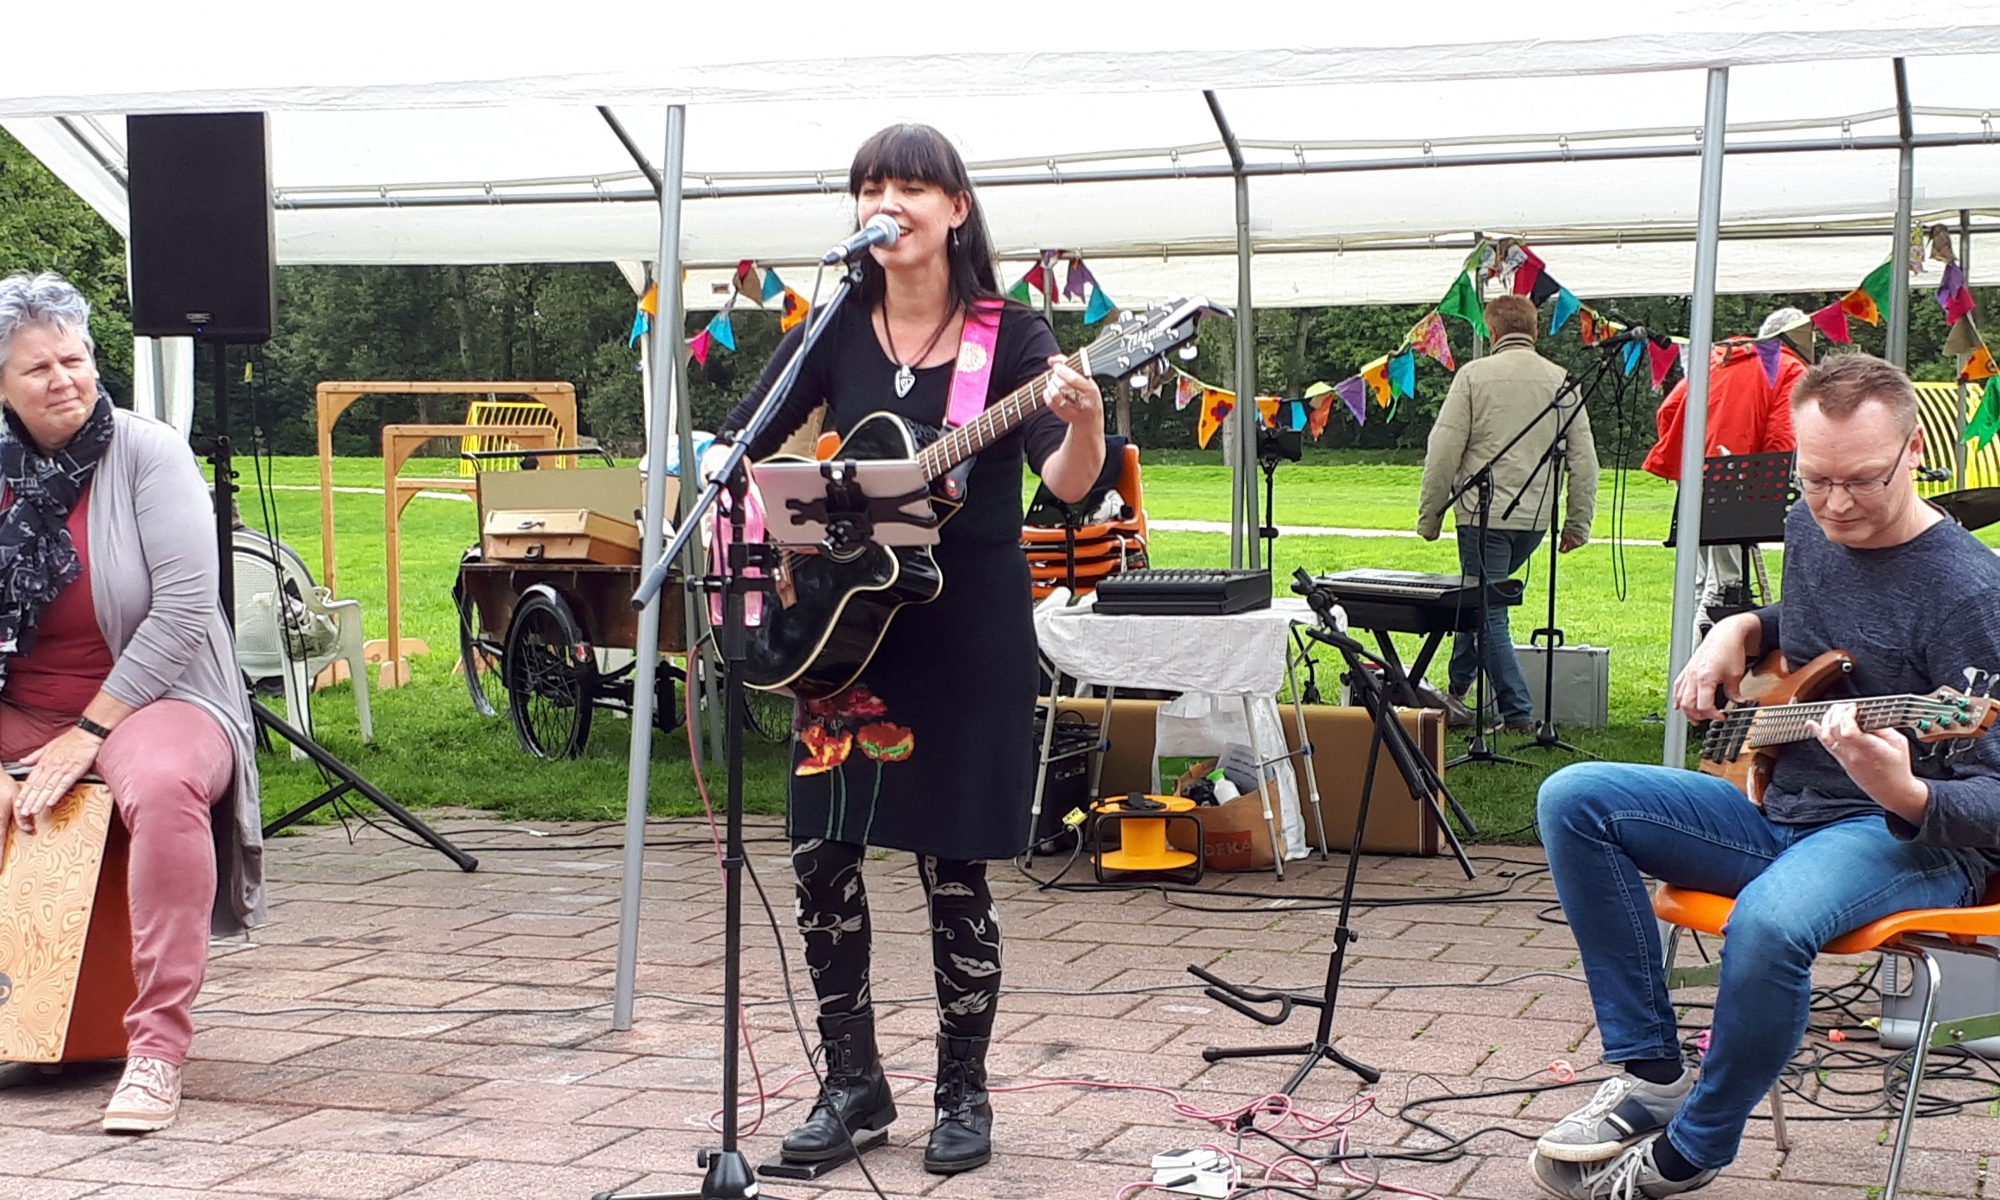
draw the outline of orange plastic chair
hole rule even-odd
[[[1928,984],[1883,1200],[1896,1200],[1909,1145],[1923,1074],[1930,1050],[1990,1037],[2000,1025],[2000,1014],[1956,1018],[1945,1024],[1935,1020],[1943,975],[1936,954],[1962,953],[2000,960],[2000,952],[1977,939],[2000,936],[2000,876],[1993,877],[1979,905],[1961,908],[1919,909],[1894,914],[1837,937],[1822,947],[1822,953],[1844,956],[1871,952],[1898,955],[1923,972]],[[1662,884],[1653,896],[1653,907],[1666,935],[1665,964],[1672,987],[1675,956],[1682,931],[1721,935],[1734,908],[1733,898]],[[1774,1085],[1770,1097],[1777,1148],[1789,1149],[1781,1103],[1781,1087]]]

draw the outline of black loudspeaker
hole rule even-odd
[[[131,265],[134,334],[156,337],[192,337],[213,342],[260,343],[271,338],[275,312],[275,263],[267,125],[264,113],[134,115],[127,118]]]

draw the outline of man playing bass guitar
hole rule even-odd
[[[1706,1185],[1735,1157],[1748,1117],[1798,1048],[1809,1018],[1812,961],[1824,942],[1899,910],[1972,904],[2000,863],[2000,738],[1988,736],[1918,748],[1897,729],[1865,728],[1851,702],[1817,711],[1804,736],[1779,749],[1759,808],[1726,779],[1674,768],[1612,763],[1575,764],[1552,775],[1539,791],[1539,826],[1562,905],[1581,952],[1606,1060],[1624,1071],[1540,1138],[1530,1160],[1540,1187],[1558,1197],[1668,1197]],[[1927,692],[2000,667],[2000,559],[1916,494],[1913,473],[1924,451],[1915,392],[1899,368],[1855,353],[1830,359],[1808,372],[1791,395],[1801,504],[1788,517],[1781,602],[1719,623],[1673,684],[1673,705],[1695,720],[1718,717],[1718,692],[1740,700],[1747,664],[1776,648],[1795,667],[1837,649],[1855,664],[1828,698]],[[1737,899],[1727,935],[1708,1051],[1698,1067],[1685,1061],[1644,876]]]

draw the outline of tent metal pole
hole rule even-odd
[[[1911,244],[1914,165],[1913,130],[1905,61],[1897,57],[1893,62],[1899,129],[1898,177],[1894,239],[1890,255],[1892,270],[1885,357],[1900,368],[1906,365],[1910,313],[1909,248]]]
[[[649,454],[645,490],[641,573],[649,572],[664,546],[665,458],[670,414],[680,405],[672,370],[683,318],[680,286],[681,183],[685,136],[685,106],[675,105],[667,109],[658,266],[659,292],[651,358],[655,403],[648,429]],[[659,609],[663,601],[656,595],[639,614],[631,713],[625,841],[612,1027],[619,1032],[632,1028],[654,715],[655,682],[659,667]]]
[[[1676,678],[1692,652],[1697,597],[1692,586],[1700,553],[1701,505],[1709,388],[1709,362],[1712,342],[1723,175],[1728,68],[1709,69],[1701,166],[1698,231],[1688,348],[1684,359],[1688,388],[1685,404],[1677,504],[1678,533],[1675,554],[1669,680]],[[1686,720],[1670,712],[1666,723],[1663,763],[1680,767],[1685,761],[1688,726]]]
[[[642,174],[646,178],[656,197],[664,195],[664,181],[660,173],[647,159],[633,138],[609,106],[599,105],[597,111],[610,128]]]
[[[1251,285],[1251,241],[1248,186],[1243,153],[1213,90],[1202,92],[1230,158],[1234,192],[1238,289],[1235,319],[1236,366],[1234,374],[1235,409],[1229,418],[1234,432],[1234,455],[1231,460],[1232,502],[1230,563],[1232,568],[1257,567],[1261,549],[1256,533],[1260,521],[1256,491],[1256,403],[1254,325]]]
[[[1969,387],[1962,379],[1957,385],[1957,427],[1953,459],[1954,489],[1964,489],[1967,485],[1967,464],[1966,432],[1971,414],[1968,410]],[[1970,287],[1970,252],[1972,241],[1969,209],[1959,211],[1960,232],[1958,257],[1960,266]]]

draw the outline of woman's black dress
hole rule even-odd
[[[963,507],[944,526],[934,552],[945,582],[937,601],[902,608],[857,684],[838,696],[802,704],[795,719],[794,770],[789,789],[788,832],[795,838],[819,837],[959,860],[1010,858],[1026,845],[1035,760],[1032,726],[1038,675],[1028,567],[1020,545],[1023,458],[1038,471],[1066,434],[1064,422],[1045,409],[976,456]],[[828,405],[824,429],[844,435],[865,417],[884,410],[923,424],[941,426],[954,373],[951,363],[915,371],[916,385],[900,399],[892,386],[897,366],[882,349],[867,308],[845,306],[814,348],[781,412],[751,449],[753,459],[767,457],[822,403]],[[989,405],[1046,371],[1058,344],[1042,317],[1011,303],[1002,312],[987,400]],[[794,329],[782,342],[754,391],[728,416],[726,428],[739,429],[798,346],[802,331]]]

